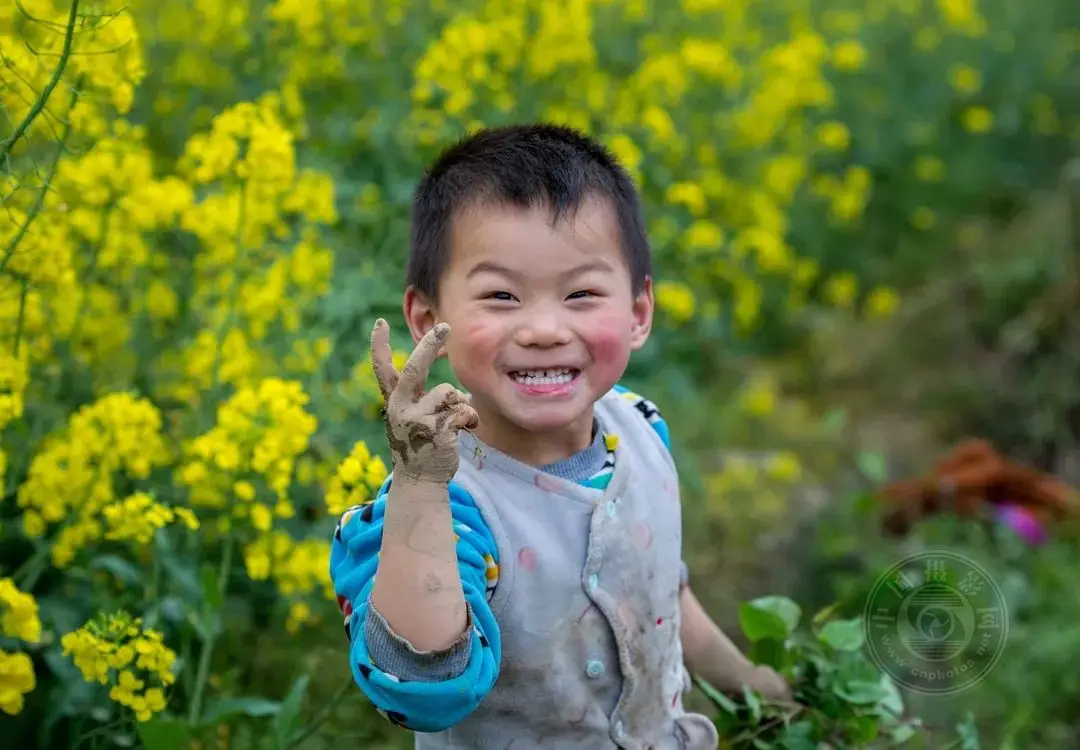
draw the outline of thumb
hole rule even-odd
[[[476,428],[479,423],[479,418],[477,413],[469,404],[459,404],[454,407],[450,418],[449,423],[455,431],[463,429],[471,430]]]

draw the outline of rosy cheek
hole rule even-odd
[[[469,380],[475,381],[477,376],[489,370],[498,355],[502,339],[502,329],[494,322],[481,315],[465,317],[452,326],[452,331],[448,349],[451,364],[467,389]]]
[[[594,316],[580,332],[589,349],[593,362],[623,366],[629,355],[629,324],[625,315],[608,314]]]

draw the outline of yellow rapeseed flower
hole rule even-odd
[[[945,177],[946,171],[946,167],[943,161],[939,157],[927,154],[923,154],[916,158],[913,168],[914,174],[920,181],[929,182],[939,182]]]
[[[693,290],[686,284],[682,282],[664,280],[656,283],[654,291],[657,307],[679,324],[687,322],[693,318],[696,308],[696,300]]]
[[[910,218],[910,222],[913,227],[921,231],[928,231],[936,225],[936,216],[933,210],[926,206],[919,206],[913,212]]]
[[[800,479],[802,472],[801,463],[797,455],[789,451],[786,451],[768,456],[764,463],[764,470],[767,476],[776,480],[787,483],[795,483]]]
[[[960,64],[954,64],[948,68],[947,74],[950,86],[959,93],[965,95],[970,95],[978,92],[982,87],[982,76],[978,71],[968,65]]]
[[[962,115],[962,124],[965,130],[971,133],[979,134],[991,131],[994,125],[994,115],[990,110],[982,106],[973,106],[965,109]]]
[[[32,595],[19,590],[12,579],[3,577],[0,581],[0,633],[6,637],[19,639],[31,643],[37,643],[41,636],[41,624],[38,613],[38,603]]]
[[[840,309],[850,309],[853,304],[858,293],[858,282],[854,274],[845,271],[833,275],[826,280],[824,288],[825,299],[833,306]]]
[[[835,68],[844,71],[853,71],[861,69],[865,65],[867,54],[865,47],[859,42],[855,40],[844,40],[833,46],[832,53],[832,63]]]
[[[871,318],[886,318],[892,316],[900,305],[900,295],[893,289],[886,287],[876,287],[870,292],[865,302],[865,311],[867,316]]]
[[[383,483],[388,475],[387,468],[381,457],[372,455],[364,441],[357,441],[348,455],[339,465],[335,474],[328,482],[325,494],[328,512],[334,516],[340,516],[350,508],[363,504],[374,498],[374,494]]]
[[[740,403],[746,412],[757,417],[764,417],[773,413],[777,406],[778,396],[776,383],[771,377],[760,375],[751,379],[747,386],[743,391],[740,397]]]
[[[832,121],[821,124],[817,129],[816,134],[818,142],[825,147],[832,150],[844,150],[849,146],[851,137],[848,129],[843,123],[836,121]]]
[[[36,686],[36,680],[32,661],[28,655],[21,653],[10,653],[0,649],[0,710],[9,715],[18,715],[24,707],[24,696],[34,690]]]

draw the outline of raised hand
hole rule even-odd
[[[457,433],[460,429],[473,429],[479,424],[478,416],[465,395],[449,384],[443,383],[426,392],[425,387],[429,372],[450,332],[449,324],[440,323],[429,330],[413,351],[400,373],[394,367],[389,340],[389,324],[380,318],[375,324],[371,337],[371,357],[374,372],[385,401],[384,416],[387,436],[391,450],[395,478],[399,477],[419,482],[446,484],[453,478],[458,468]]]

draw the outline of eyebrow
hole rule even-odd
[[[497,263],[489,261],[481,261],[471,268],[466,275],[466,279],[484,273],[488,273],[503,276],[514,280],[521,279],[522,274],[514,270]],[[608,272],[612,270],[610,264],[604,261],[594,260],[579,265],[561,274],[562,278],[570,278],[591,271]]]

